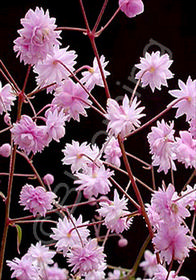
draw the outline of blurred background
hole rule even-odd
[[[127,18],[123,13],[119,13],[111,25],[96,41],[99,53],[104,55],[109,62],[107,69],[111,74],[108,79],[111,96],[120,100],[125,93],[130,96],[135,85],[134,75],[136,70],[134,66],[145,53],[158,50],[162,53],[168,53],[174,61],[170,69],[175,74],[174,78],[168,81],[169,89],[178,89],[178,78],[185,82],[189,75],[195,80],[196,50],[195,10],[183,0],[149,0],[144,1],[145,9],[144,13],[132,19]],[[18,36],[17,30],[21,28],[20,21],[31,7],[34,11],[36,6],[49,10],[51,17],[55,17],[57,26],[85,27],[78,0],[66,1],[35,1],[31,0],[25,1],[19,0],[11,3],[5,1],[1,4],[0,13],[0,57],[20,87],[23,84],[27,67],[20,63],[13,50],[13,40]],[[104,131],[106,127],[105,122],[93,112],[89,111],[89,118],[81,118],[81,123],[71,121],[66,127],[66,135],[60,144],[54,142],[41,154],[36,155],[34,162],[42,177],[47,173],[52,173],[55,177],[53,189],[65,200],[60,202],[71,201],[75,198],[73,179],[69,167],[62,166],[61,161],[63,155],[61,151],[65,144],[73,139],[80,142],[89,141],[101,145],[105,136]],[[130,268],[147,234],[146,228],[141,219],[136,219],[133,224],[132,229],[124,235],[129,241],[129,245],[125,248],[118,248],[117,239],[113,238],[106,247],[108,255],[108,264]],[[70,46],[78,55],[76,68],[86,64],[91,65],[94,57],[88,38],[79,32],[66,31],[62,33],[62,47]],[[163,87],[161,92],[152,93],[149,87],[145,88],[138,87],[137,94],[141,100],[141,104],[146,106],[146,113],[148,119],[163,109],[172,99],[168,93],[168,88]],[[41,225],[24,225],[23,230],[23,239],[21,245],[21,256],[25,253],[31,243],[40,239],[47,244],[49,229]],[[126,146],[127,150],[149,162],[151,158],[148,153],[149,149],[145,134],[149,133],[149,128],[128,140]],[[20,187],[27,182],[17,178],[14,181],[14,190],[12,198],[11,217],[17,217],[23,214],[22,207],[18,206]],[[91,28],[104,0],[83,0]],[[12,259],[19,256],[16,249],[16,228],[10,228],[6,253],[6,259]],[[181,272],[191,279],[195,279],[196,273],[195,263],[196,259],[195,255],[191,253],[192,258],[186,260]],[[175,176],[176,187],[179,191],[187,180],[192,171],[186,170],[179,163],[178,168],[178,176]],[[136,162],[131,162],[134,174],[142,179],[147,183],[151,184],[150,172],[142,169]],[[104,25],[118,7],[118,0],[110,0],[100,25]],[[103,89],[97,88],[93,93],[104,106],[106,101]],[[17,160],[16,172],[30,172],[24,161]],[[158,187],[164,179],[167,185],[170,181],[170,175],[166,176],[160,172],[156,177]],[[9,164],[8,159],[0,159],[0,172],[7,172]],[[176,130],[187,129],[183,116],[175,124]],[[38,100],[39,105],[51,100],[50,96],[44,93],[39,95]],[[34,76],[32,72],[27,85],[27,92],[35,88]],[[7,178],[0,177],[0,190],[6,190]],[[10,138],[8,133],[0,136],[0,145]],[[165,116],[165,120],[172,120],[175,114],[175,110]],[[10,279],[10,273],[6,268],[2,279]],[[143,189],[144,200],[148,201],[150,197],[147,191]],[[91,211],[88,207],[83,210],[86,218]],[[119,174],[118,180],[123,184],[124,177]],[[0,200],[0,208],[4,209],[4,204]],[[0,218],[3,223],[3,213],[1,209]],[[0,77],[2,84],[6,83],[3,77]]]

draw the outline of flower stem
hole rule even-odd
[[[119,145],[121,149],[122,155],[126,170],[127,170],[129,177],[131,181],[132,186],[136,196],[139,204],[141,208],[141,213],[143,216],[146,222],[151,238],[154,236],[151,224],[150,223],[147,213],[146,214],[144,203],[139,190],[137,186],[136,182],[132,173],[132,171],[127,157],[123,141],[119,135],[118,137]]]

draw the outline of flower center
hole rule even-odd
[[[151,66],[149,70],[150,74],[151,73],[155,72],[155,67]]]

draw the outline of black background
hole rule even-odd
[[[195,80],[196,46],[195,14],[192,6],[185,1],[179,0],[154,0],[144,1],[145,7],[145,13],[129,20],[123,13],[119,14],[112,24],[96,41],[100,55],[104,54],[109,63],[107,69],[112,74],[107,78],[113,99],[126,93],[130,95],[129,89],[133,89],[134,83],[129,78],[134,65],[139,62],[139,57],[143,55],[143,50],[152,38],[158,45],[151,47],[157,49],[161,44],[171,51],[173,62],[171,70],[175,75],[174,79],[168,81],[170,90],[178,87],[178,78],[186,82],[189,75]],[[50,15],[57,18],[56,23],[59,26],[85,27],[79,5],[79,1],[75,0],[69,1],[18,1],[10,3],[1,3],[0,14],[0,56],[18,84],[22,86],[27,68],[27,66],[20,64],[13,51],[13,40],[18,36],[17,30],[21,28],[20,22],[29,8],[35,9],[36,6],[49,9]],[[70,169],[61,165],[62,154],[61,150],[66,142],[70,143],[71,139],[82,141],[94,139],[95,132],[105,129],[105,125],[100,117],[89,111],[89,119],[81,118],[81,124],[71,121],[66,128],[66,135],[60,144],[54,143],[41,155],[36,155],[35,163],[42,176],[49,171],[55,175],[55,185],[65,182],[69,185],[73,183],[63,172]],[[119,249],[116,245],[116,238],[106,247],[109,254],[109,263],[130,268],[147,232],[139,219],[133,225],[133,229],[125,236],[130,240],[127,248]],[[70,49],[74,49],[78,55],[78,67],[87,64],[91,65],[94,57],[90,44],[87,37],[77,32],[66,31],[62,33],[62,48],[70,44]],[[146,106],[146,112],[149,118],[162,110],[171,99],[166,88],[159,92],[152,93],[148,87],[145,89],[139,88],[138,91],[141,95],[142,104]],[[126,143],[127,150],[149,161],[148,146],[146,139],[147,129]],[[22,215],[21,207],[17,204],[20,188],[27,181],[14,179],[14,192],[12,198],[11,217]],[[91,27],[92,27],[103,1],[99,0],[84,0],[84,2]],[[16,249],[16,239],[15,228],[10,228],[6,253],[6,260],[18,256]],[[21,254],[25,253],[31,242],[36,242],[32,235],[32,226],[23,226],[23,233],[24,239],[21,246]],[[191,279],[195,279],[196,271],[194,264],[196,260],[195,255],[191,253],[192,257],[185,262],[182,272]],[[176,187],[180,190],[192,170],[186,170],[179,164],[179,174],[175,175]],[[102,25],[106,22],[118,6],[118,1],[110,0],[104,15]],[[146,182],[150,181],[149,174],[133,162],[132,167],[135,174],[143,178]],[[30,172],[30,169],[25,167],[25,161],[17,161],[17,171]],[[94,94],[105,105],[105,98],[103,89],[97,89]],[[51,99],[48,95],[44,94],[38,98],[38,107]],[[0,172],[6,171],[8,167],[8,159],[3,159],[0,163]],[[183,117],[176,122],[176,129],[186,129]],[[31,73],[30,79],[27,85],[27,91],[33,89],[35,85],[33,79],[34,75]],[[163,178],[168,184],[170,176],[165,176],[161,173],[156,177],[159,185]],[[6,190],[7,179],[2,176],[0,188]],[[1,135],[0,144],[4,143],[9,135]],[[9,273],[6,269],[2,279],[10,279]],[[175,112],[166,115],[166,120],[172,119]],[[99,145],[103,139],[100,135],[97,139]],[[0,210],[1,221],[4,215]],[[147,201],[149,195],[144,191]],[[0,201],[0,208],[4,207]],[[5,80],[0,78],[4,85]],[[86,211],[90,211],[87,207]]]

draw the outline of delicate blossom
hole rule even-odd
[[[104,223],[107,227],[109,229],[113,232],[120,233],[128,229],[132,221],[132,219],[128,219],[127,217],[122,217],[129,214],[130,214],[127,207],[127,200],[123,196],[121,200],[117,191],[115,188],[114,193],[114,200],[112,201],[101,202],[99,203],[101,207],[97,210],[100,215],[105,218]]]
[[[49,13],[48,9],[45,14],[43,10],[44,9],[36,7],[35,12],[31,9],[26,13],[25,18],[21,19],[21,23],[24,27],[18,31],[20,36],[14,42],[14,51],[17,52],[17,56],[20,56],[20,61],[24,61],[24,64],[29,64],[33,65],[45,59],[48,54],[53,54],[53,47],[60,44],[58,40],[60,37],[60,31],[55,30],[57,26],[55,24],[56,18],[49,18]]]
[[[52,265],[54,266],[45,266],[45,267],[42,274],[43,274],[41,279],[46,280],[64,280],[68,279],[68,271],[66,269],[62,269],[57,266],[57,264]]]
[[[63,110],[59,112],[58,111],[56,108],[54,111],[50,110],[49,109],[46,113],[46,130],[45,132],[48,136],[48,141],[50,141],[53,139],[58,142],[59,142],[60,138],[62,138],[65,134],[65,122],[67,118],[63,112]]]
[[[88,69],[87,71],[82,72],[82,75],[81,82],[84,83],[86,88],[90,91],[94,88],[95,85],[102,87],[104,87],[103,78],[102,78],[98,63],[96,58],[94,58],[93,62],[93,66]],[[102,67],[105,78],[110,74],[109,72],[105,70],[106,65],[107,67],[108,61],[106,63],[104,55],[101,55],[100,59],[101,67]]]
[[[119,0],[119,6],[121,10],[121,11],[125,13],[127,17],[131,18],[136,16],[142,13],[143,13],[144,9],[144,5],[142,1],[140,0]]]
[[[112,137],[108,137],[105,142],[104,151],[104,157],[106,161],[107,162],[112,164],[118,167],[120,167],[121,163],[120,158],[122,155],[121,150],[119,146],[118,140],[113,136]]]
[[[190,248],[192,248],[193,245],[191,241],[192,237],[188,235],[187,236],[188,230],[188,228],[182,225],[173,224],[167,223],[169,222],[165,222],[161,224],[159,229],[155,235],[152,240],[153,244],[154,244],[155,252],[159,252],[162,260],[164,259],[168,264],[170,263],[172,259],[179,261],[179,262],[184,260],[184,258],[188,257]]]
[[[151,278],[158,269],[157,266],[157,259],[156,255],[152,253],[148,250],[145,250],[144,254],[144,258],[145,260],[140,263],[140,267],[142,267],[145,273],[145,275],[147,275]]]
[[[169,55],[168,54],[160,55],[160,51],[155,51],[157,52],[152,52],[150,55],[147,51],[144,58],[140,58],[140,63],[135,65],[140,70],[136,75],[136,79],[141,79],[142,87],[149,85],[152,91],[154,92],[155,88],[156,88],[161,91],[161,86],[168,86],[167,81],[167,79],[169,79],[173,78],[173,75],[169,68],[173,61],[169,59]]]
[[[175,141],[174,136],[175,130],[173,129],[174,125],[174,121],[169,124],[167,124],[162,118],[161,122],[157,121],[157,126],[151,128],[151,132],[150,132],[147,137],[150,145],[150,152],[152,155],[152,162],[153,166],[159,166],[158,172],[165,171],[165,175],[171,167],[173,170],[177,170],[176,169],[174,161],[176,159],[175,148]]]
[[[58,88],[57,86],[54,96],[55,96],[52,102],[53,105],[58,108],[59,112],[61,109],[67,115],[68,119],[67,118],[68,122],[72,117],[75,120],[80,121],[80,115],[87,116],[86,110],[91,105],[91,101],[88,99],[88,95],[84,89],[78,84],[75,83],[70,79],[66,80],[64,80]]]
[[[75,60],[77,56],[74,50],[68,50],[69,46],[65,48],[60,48],[56,45],[54,48],[54,53],[52,54],[48,54],[45,60],[44,61],[40,61],[37,65],[34,66],[34,72],[39,75],[36,78],[37,83],[39,87],[42,87],[47,86],[53,83],[56,83],[55,87],[60,84],[63,79],[67,79],[70,74],[67,69],[62,65],[64,65],[71,71],[73,72],[75,70],[74,66],[77,62]],[[47,92],[50,92],[54,87],[50,86],[52,87],[47,88]]]
[[[181,203],[181,199],[180,201],[178,196],[173,185],[171,184],[170,183],[166,189],[163,186],[163,189],[159,188],[157,191],[156,190],[152,196],[151,202],[151,206],[155,209],[158,214],[160,218],[169,223],[169,221],[173,223],[175,222],[179,222],[183,221],[181,220],[191,215],[190,214],[188,210],[187,210],[185,205]]]
[[[11,84],[7,84],[2,87],[2,84],[0,80],[0,115],[4,114],[3,113],[11,110],[11,106],[14,105],[14,102],[16,98],[10,85]]]
[[[130,105],[130,101],[127,95],[125,95],[122,102],[122,105],[120,105],[113,99],[109,98],[107,102],[107,112],[106,117],[109,121],[107,129],[107,131],[109,131],[116,136],[117,136],[120,132],[122,137],[124,137],[132,131],[133,131],[140,126],[140,120],[138,120],[146,114],[140,113],[143,111],[144,107],[138,107],[140,103],[141,102],[137,102],[137,98],[135,97],[132,103]]]
[[[41,245],[41,243],[40,241],[35,244],[37,245],[33,245],[33,243],[28,250],[26,256],[30,256],[28,257],[31,258],[34,265],[42,266],[50,264],[52,264],[55,262],[51,259],[55,256],[56,252],[48,249],[50,248],[45,246],[46,245]]]
[[[8,260],[7,259],[7,264],[13,272],[11,276],[11,278],[16,278],[19,280],[38,280],[39,278],[37,270],[32,264],[32,259],[25,255],[20,259],[18,258],[14,258],[12,261]]]
[[[77,172],[76,175],[78,178],[78,180],[75,180],[74,183],[79,185],[76,190],[83,190],[83,194],[86,198],[90,198],[93,196],[97,197],[99,193],[100,194],[106,195],[110,190],[110,186],[112,185],[109,179],[114,173],[115,172],[108,170],[110,169],[105,169],[104,165],[100,166],[102,167],[95,166],[88,168],[88,170],[84,173]]]
[[[166,268],[160,264],[157,265],[157,270],[159,271],[155,272],[154,278],[153,276],[152,280],[190,280],[186,277],[182,276],[178,276],[175,271],[171,270],[173,271],[168,272]],[[169,276],[168,274],[169,272]]]
[[[25,206],[24,210],[28,210],[33,213],[34,217],[35,215],[36,217],[37,213],[43,216],[46,214],[47,210],[51,210],[53,207],[52,203],[53,203],[56,196],[53,192],[49,191],[46,191],[43,187],[39,186],[34,188],[32,185],[27,184],[23,186],[21,191],[20,194],[20,202],[19,200],[20,205]]]
[[[82,218],[81,214],[76,220],[71,214],[69,220],[66,216],[62,219],[59,219],[56,228],[52,228],[53,232],[53,234],[51,234],[51,238],[52,238],[58,242],[55,245],[58,251],[62,251],[64,256],[67,254],[68,250],[74,246],[75,245],[81,243],[81,240],[84,244],[87,242],[87,238],[89,235],[89,231],[87,228],[88,221],[84,222],[82,222]]]
[[[111,280],[118,280],[122,277],[126,275],[124,271],[122,270],[114,269],[113,272],[108,272],[108,278],[106,279]]]
[[[41,152],[46,145],[48,144],[48,140],[47,136],[45,132],[45,126],[38,126],[32,119],[32,118],[27,115],[22,115],[20,120],[13,124],[13,128],[10,130],[12,133],[14,141],[19,147],[19,148],[23,150],[28,154],[32,151],[35,155],[36,152]]]
[[[176,137],[176,143],[175,147],[177,160],[185,165],[186,168],[190,167],[192,168],[196,168],[196,139],[193,139],[191,133],[190,133],[187,131],[179,131],[180,137]]]
[[[180,89],[172,90],[169,91],[170,94],[178,100],[178,102],[172,107],[177,108],[176,115],[176,119],[184,114],[186,115],[186,119],[187,121],[191,119],[196,117],[196,80],[192,80],[190,76],[189,76],[187,80],[186,84],[180,80],[178,80],[178,84]]]
[[[95,145],[90,146],[87,142],[80,143],[77,141],[72,140],[72,143],[67,143],[62,151],[64,155],[64,158],[62,159],[62,163],[66,165],[71,165],[71,171],[74,173],[80,170],[84,172],[84,171],[88,169],[88,166],[92,164],[92,163],[95,159],[99,159],[99,148]]]
[[[74,273],[78,273],[79,275],[83,276],[93,270],[98,270],[100,266],[104,264],[105,262],[105,256],[106,256],[103,252],[103,247],[98,246],[97,241],[97,239],[92,239],[89,241],[83,246],[79,243],[75,245],[67,255],[67,260],[69,264],[69,266],[73,266],[72,270]]]

